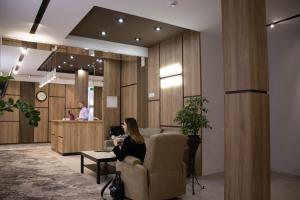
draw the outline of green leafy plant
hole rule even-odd
[[[173,120],[181,125],[182,132],[187,135],[197,135],[201,127],[202,128],[208,128],[212,129],[212,128],[208,119],[207,118],[207,113],[208,111],[206,107],[205,107],[208,102],[208,100],[204,97],[199,97],[191,97],[187,98],[186,102],[183,108],[176,113],[176,118]]]
[[[40,120],[40,112],[36,110],[35,109],[32,105],[30,105],[25,102],[21,100],[14,101],[12,98],[7,99],[9,100],[3,100],[1,97],[0,102],[0,116],[3,115],[4,112],[14,112],[14,109],[18,109],[25,114],[25,117],[29,119],[29,124],[34,126],[37,127]],[[0,75],[0,84],[2,84],[6,81],[13,79],[13,77],[9,76]]]

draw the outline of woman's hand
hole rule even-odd
[[[114,146],[118,146],[122,145],[122,139],[120,138],[115,138],[113,141]]]

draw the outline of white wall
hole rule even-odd
[[[203,132],[203,148],[202,146],[203,158],[202,160],[203,164],[203,175],[205,175],[224,171],[224,90],[223,65],[222,42],[221,38],[216,37],[202,32],[201,35],[201,51],[202,73],[202,88],[203,96],[209,99],[208,110],[208,117],[210,121],[213,128],[212,130],[204,129]]]
[[[300,20],[299,18],[287,23],[279,25],[274,28],[268,30],[269,70],[270,74],[269,78],[270,82],[270,121],[271,143],[271,166],[272,170],[291,174],[300,175]]]

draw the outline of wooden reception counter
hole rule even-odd
[[[104,136],[103,129],[103,121],[99,120],[91,121],[82,121],[70,120],[72,121],[64,120],[52,120],[50,124],[51,142],[51,148],[55,151],[64,155],[68,154],[77,153],[81,151],[90,150],[98,150],[103,149]]]

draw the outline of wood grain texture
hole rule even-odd
[[[179,35],[171,38],[160,43],[160,68],[163,68],[167,66],[175,64],[180,64],[182,67],[182,36],[181,34]]]
[[[66,108],[78,108],[79,104],[78,106],[78,102],[75,101],[75,86],[73,85],[66,85]]]
[[[8,86],[6,91],[6,95],[20,95],[20,82],[18,81],[9,81]]]
[[[183,75],[184,92],[184,96],[190,96],[201,95],[201,64],[200,43],[200,33],[195,31],[192,31],[188,30],[190,31],[185,31],[183,34],[183,69],[184,77]]]
[[[65,85],[61,84],[55,84],[51,83],[50,85],[49,83],[49,96],[52,97],[50,96],[55,97],[65,97]]]
[[[0,116],[0,121],[19,121],[19,109],[14,109],[14,112],[4,112],[3,115]],[[21,96],[13,96],[7,95],[2,99],[6,101],[10,98],[11,98],[15,101],[16,101],[21,98],[19,97]]]
[[[160,126],[160,115],[159,111],[160,101],[158,100],[156,101],[149,101],[148,104],[148,127],[153,128],[159,128]]]
[[[105,83],[103,89],[103,110],[104,130],[105,136],[109,136],[109,127],[112,126],[120,125],[120,71],[121,65],[120,61],[110,60],[105,60],[104,63],[104,81]],[[107,101],[107,96],[117,96],[118,100],[118,107],[116,108],[107,108],[107,104],[106,99]]]
[[[75,74],[75,100],[78,105],[79,102],[83,102],[86,106],[87,105],[88,97],[88,71],[86,70],[77,70],[77,72]]]
[[[176,122],[174,122],[174,118],[176,117],[176,113],[183,107],[183,90],[182,86],[176,86],[178,87],[173,87],[161,89],[160,109],[160,125],[169,126],[176,126],[179,124]]]
[[[19,142],[22,143],[33,143],[34,141],[34,128],[33,126],[29,124],[29,122],[28,118],[26,118],[24,113],[23,112],[19,112],[19,116],[20,124],[19,129],[20,127],[19,134]],[[30,105],[34,105],[35,99],[35,83],[29,82],[20,82],[20,99],[21,99],[25,102]]]
[[[132,84],[136,84],[137,82],[137,57],[133,56],[121,56],[123,57],[127,57],[127,58],[121,61],[121,86],[131,85]]]
[[[148,74],[147,76],[148,70],[147,59],[145,59],[145,66],[141,66],[141,59],[139,56],[138,61],[138,76],[137,95],[137,117],[139,125],[139,127],[144,128],[148,127]]]
[[[137,119],[137,85],[131,85],[133,86],[122,87],[121,90],[121,121],[123,122],[125,118],[132,117],[136,119]]]
[[[270,199],[270,146],[269,123],[269,97],[267,94],[255,93],[242,93],[240,94],[235,94],[225,95],[225,199],[230,200],[254,200],[266,200]]]
[[[157,45],[151,46],[148,50],[148,93],[154,93],[154,97],[148,97],[149,100],[155,100],[160,98],[160,75],[159,56],[159,44],[155,44]]]
[[[102,116],[102,109],[103,105],[102,100],[102,94],[103,88],[101,87],[94,87],[94,117],[96,117],[100,119],[104,118]]]
[[[49,99],[49,86],[48,84],[41,88],[39,88],[39,83],[35,83],[35,107],[40,107],[41,109],[41,107],[45,108],[48,107]],[[41,102],[37,100],[36,96],[39,91],[42,91],[46,93],[47,95],[47,99],[45,101]]]
[[[17,143],[19,142],[19,122],[0,122],[0,144]]]
[[[222,13],[223,41],[224,63],[224,68],[225,90],[230,91],[252,89],[268,91],[268,80],[267,43],[266,26],[265,28],[266,20],[266,8],[264,0],[243,0],[239,1],[231,0],[226,1],[222,1]]]
[[[65,98],[57,97],[49,97],[49,120],[59,120],[63,118],[65,113]]]
[[[34,142],[47,142],[48,140],[48,108],[36,108],[36,110],[40,111],[40,117],[41,119],[38,126],[34,128]]]

